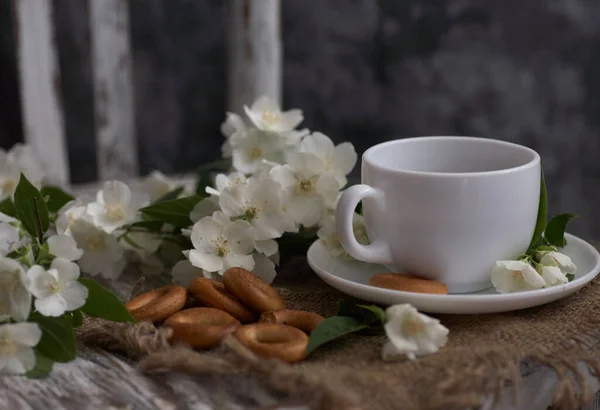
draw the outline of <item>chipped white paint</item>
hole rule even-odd
[[[228,110],[241,114],[244,104],[249,105],[263,93],[281,103],[282,93],[282,53],[281,30],[281,5],[280,0],[228,0],[228,96]]]
[[[54,33],[52,26],[52,0],[15,0],[15,35],[17,43],[18,60],[25,141],[32,146],[45,165],[49,182],[61,184],[67,183],[69,178],[68,161],[64,128],[64,123],[60,91],[60,79],[57,61],[57,52]]]
[[[125,178],[138,175],[137,145],[135,135],[134,106],[132,76],[132,62],[129,37],[129,13],[127,0],[89,0],[92,60],[92,67],[94,75],[94,99],[97,155],[99,179]]]

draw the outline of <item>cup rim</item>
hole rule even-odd
[[[510,174],[514,173],[538,166],[541,162],[540,155],[534,150],[526,146],[506,141],[490,138],[451,135],[441,136],[420,136],[395,139],[377,144],[367,149],[362,156],[362,161],[372,167],[379,171],[383,171],[402,174],[442,177],[477,177]],[[518,166],[488,171],[455,172],[418,171],[392,168],[375,162],[372,157],[374,151],[384,148],[387,146],[405,143],[417,140],[446,140],[465,141],[479,141],[494,145],[508,147],[521,150],[531,154],[531,160]]]

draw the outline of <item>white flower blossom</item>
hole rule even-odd
[[[24,245],[29,241],[28,237],[21,237],[20,229],[16,225],[20,222],[6,222],[2,221],[0,224],[0,255],[6,255],[12,251],[17,249]]]
[[[124,269],[126,264],[126,260],[123,256],[123,249],[119,244],[116,238],[99,229],[89,222],[84,219],[79,219],[69,227],[70,234],[75,240],[77,244],[84,252],[78,262],[83,272],[93,275],[100,275],[108,279],[116,279]]]
[[[28,318],[31,307],[31,295],[27,289],[27,281],[24,268],[20,263],[13,259],[2,256],[0,256],[0,322],[10,318],[16,321],[24,321]]]
[[[215,179],[215,188],[211,187],[206,187],[205,192],[211,195],[220,196],[224,189],[230,187],[241,185],[246,183],[247,179],[243,173],[239,172],[233,172],[229,175],[223,174],[218,174]]]
[[[311,153],[319,157],[325,164],[325,170],[329,172],[337,178],[340,188],[343,188],[347,183],[346,175],[350,173],[354,167],[357,161],[357,154],[352,143],[345,142],[335,146],[329,137],[319,132],[316,132],[304,138],[301,143],[300,148],[300,152],[306,152]]]
[[[44,171],[41,160],[35,154],[30,146],[18,143],[7,152],[0,148],[0,200],[13,196],[20,179],[20,175],[22,172],[32,184],[37,187],[41,186],[44,176]]]
[[[36,359],[33,347],[37,345],[41,339],[42,333],[37,323],[17,323],[15,324],[8,324],[0,325],[0,374],[24,374],[33,369],[35,366]]]
[[[75,261],[79,259],[83,254],[83,250],[77,247],[77,243],[71,236],[64,234],[50,236],[47,240],[48,245],[50,253],[55,256],[64,259],[68,261]]]
[[[338,195],[339,185],[335,177],[325,171],[325,164],[319,157],[310,153],[299,153],[289,160],[289,164],[274,167],[270,172],[270,176],[276,181],[280,183],[287,192],[287,202],[284,206],[286,212],[290,214],[296,223],[309,227],[313,226],[319,223],[325,215],[329,204],[333,203]]]
[[[283,162],[285,156],[284,147],[285,140],[278,135],[269,133],[256,129],[251,129],[244,138],[232,144],[232,164],[235,170],[245,174],[251,174],[256,172],[260,167],[264,160],[271,161],[279,163]]]
[[[531,264],[521,260],[506,260],[502,261],[497,261],[491,272],[491,282],[498,292],[503,293],[538,289],[543,287],[547,284],[542,277],[534,268]]]
[[[297,109],[293,109],[288,111],[282,112],[277,102],[266,96],[261,96],[253,103],[251,107],[244,106],[244,111],[252,123],[260,130],[278,133],[290,131],[303,121],[303,115],[301,110]]]
[[[252,178],[257,179],[266,179],[270,178],[269,174],[272,169],[277,166],[281,165],[280,163],[266,160],[262,160],[258,165],[256,171],[252,174]]]
[[[72,311],[84,306],[88,293],[88,289],[77,281],[80,275],[80,269],[78,265],[72,262],[59,258],[55,258],[52,262],[49,270],[39,265],[35,265],[30,268],[27,273],[29,280],[29,290],[36,298],[34,304],[36,308],[42,315],[47,316],[56,317],[60,316],[66,311]]]
[[[175,189],[181,184],[165,175],[159,171],[155,170],[148,175],[139,185],[139,190],[147,195],[150,202],[154,202]]]
[[[554,251],[550,251],[541,253],[540,263],[545,266],[551,266],[558,267],[565,274],[572,274],[576,273],[577,269],[576,265],[573,262],[570,257],[562,253]]]
[[[318,230],[317,235],[319,238],[326,246],[332,256],[339,258],[351,260],[353,259],[346,251],[341,244],[337,235],[335,227],[335,215],[329,215],[324,218],[321,228]],[[355,238],[360,244],[367,245],[369,244],[369,240],[363,218],[360,214],[354,212],[353,219],[353,227]]]
[[[246,132],[247,128],[242,118],[238,115],[234,113],[228,112],[226,114],[226,120],[222,124],[220,128],[222,134],[227,138],[231,138],[234,134]]]
[[[233,218],[239,217],[247,221],[253,226],[256,240],[262,240],[278,238],[286,231],[295,229],[295,225],[289,215],[284,214],[281,193],[281,185],[270,179],[255,180],[251,178],[247,183],[225,188],[219,197],[219,203],[224,214]]]
[[[254,261],[251,254],[254,248],[254,244],[252,226],[246,221],[238,220],[233,222],[221,212],[217,211],[210,217],[206,217],[195,223],[192,229],[191,241],[194,247],[189,253],[189,259],[192,265],[210,272],[217,272],[222,275],[226,269],[233,267],[242,267],[249,270],[254,269]]]
[[[384,326],[385,332],[389,340],[382,348],[382,356],[383,360],[390,361],[400,359],[406,357],[413,359],[420,356],[431,354],[439,350],[440,347],[445,345],[447,341],[449,330],[441,324],[439,320],[420,313],[411,304],[401,304],[391,306],[386,309],[386,322]]]
[[[139,231],[140,232],[136,231],[127,233],[127,238],[124,242],[123,246],[127,249],[133,250],[138,253],[145,255],[148,255],[156,253],[162,242],[159,234],[153,232]]]
[[[268,257],[275,255],[278,251],[278,244],[276,240],[272,239],[264,240],[255,241],[255,248],[259,253],[263,254]]]
[[[547,287],[563,284],[568,282],[568,279],[559,267],[553,266],[541,266],[541,275],[544,280]]]
[[[199,277],[203,277],[212,278],[212,274],[200,268],[193,266],[189,260],[185,259],[178,262],[174,265],[172,269],[172,273],[173,283],[187,288],[193,280]]]
[[[103,229],[106,233],[110,234],[118,228],[135,221],[138,213],[139,209],[148,204],[148,195],[142,193],[132,192],[128,186],[122,182],[113,180],[105,182],[102,189],[97,194],[96,202],[93,202],[87,205],[87,213],[91,216],[94,223],[97,227]]]
[[[72,226],[82,220],[93,223],[91,216],[87,212],[87,204],[84,203],[78,200],[73,200],[65,205],[59,210],[55,225],[58,234],[63,234],[70,235]]]
[[[261,279],[268,284],[272,283],[276,275],[275,264],[270,258],[261,253],[254,253],[253,256],[255,263],[252,273]]]

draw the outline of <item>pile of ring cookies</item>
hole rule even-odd
[[[323,320],[322,316],[312,312],[286,309],[285,302],[275,289],[250,272],[242,268],[231,268],[223,273],[223,283],[207,278],[197,278],[186,288],[176,285],[167,286],[144,293],[127,302],[125,306],[134,318],[139,321],[147,320],[173,329],[171,342],[183,342],[196,349],[208,349],[218,346],[225,336],[231,333],[243,344],[256,354],[263,357],[275,357],[290,363],[303,360],[308,342],[308,334]]]

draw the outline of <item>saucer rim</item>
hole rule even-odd
[[[412,296],[417,295],[424,300],[434,301],[441,299],[450,299],[456,301],[468,300],[470,302],[476,302],[479,300],[496,300],[500,299],[504,301],[518,300],[532,296],[538,297],[542,295],[552,295],[565,293],[572,289],[577,290],[585,285],[595,278],[600,272],[600,252],[592,245],[588,242],[570,233],[565,233],[565,237],[570,245],[587,247],[595,257],[595,263],[594,268],[580,277],[576,278],[572,281],[562,285],[545,288],[507,293],[502,293],[480,294],[476,292],[470,293],[442,294],[429,294],[396,290],[377,287],[353,281],[333,274],[323,269],[317,269],[310,255],[314,248],[319,246],[326,247],[319,238],[312,243],[307,252],[307,261],[312,270],[320,277],[323,275],[334,281],[339,281],[348,285],[357,287],[365,290],[378,292],[382,294],[402,296]],[[330,257],[335,260],[335,257]]]

